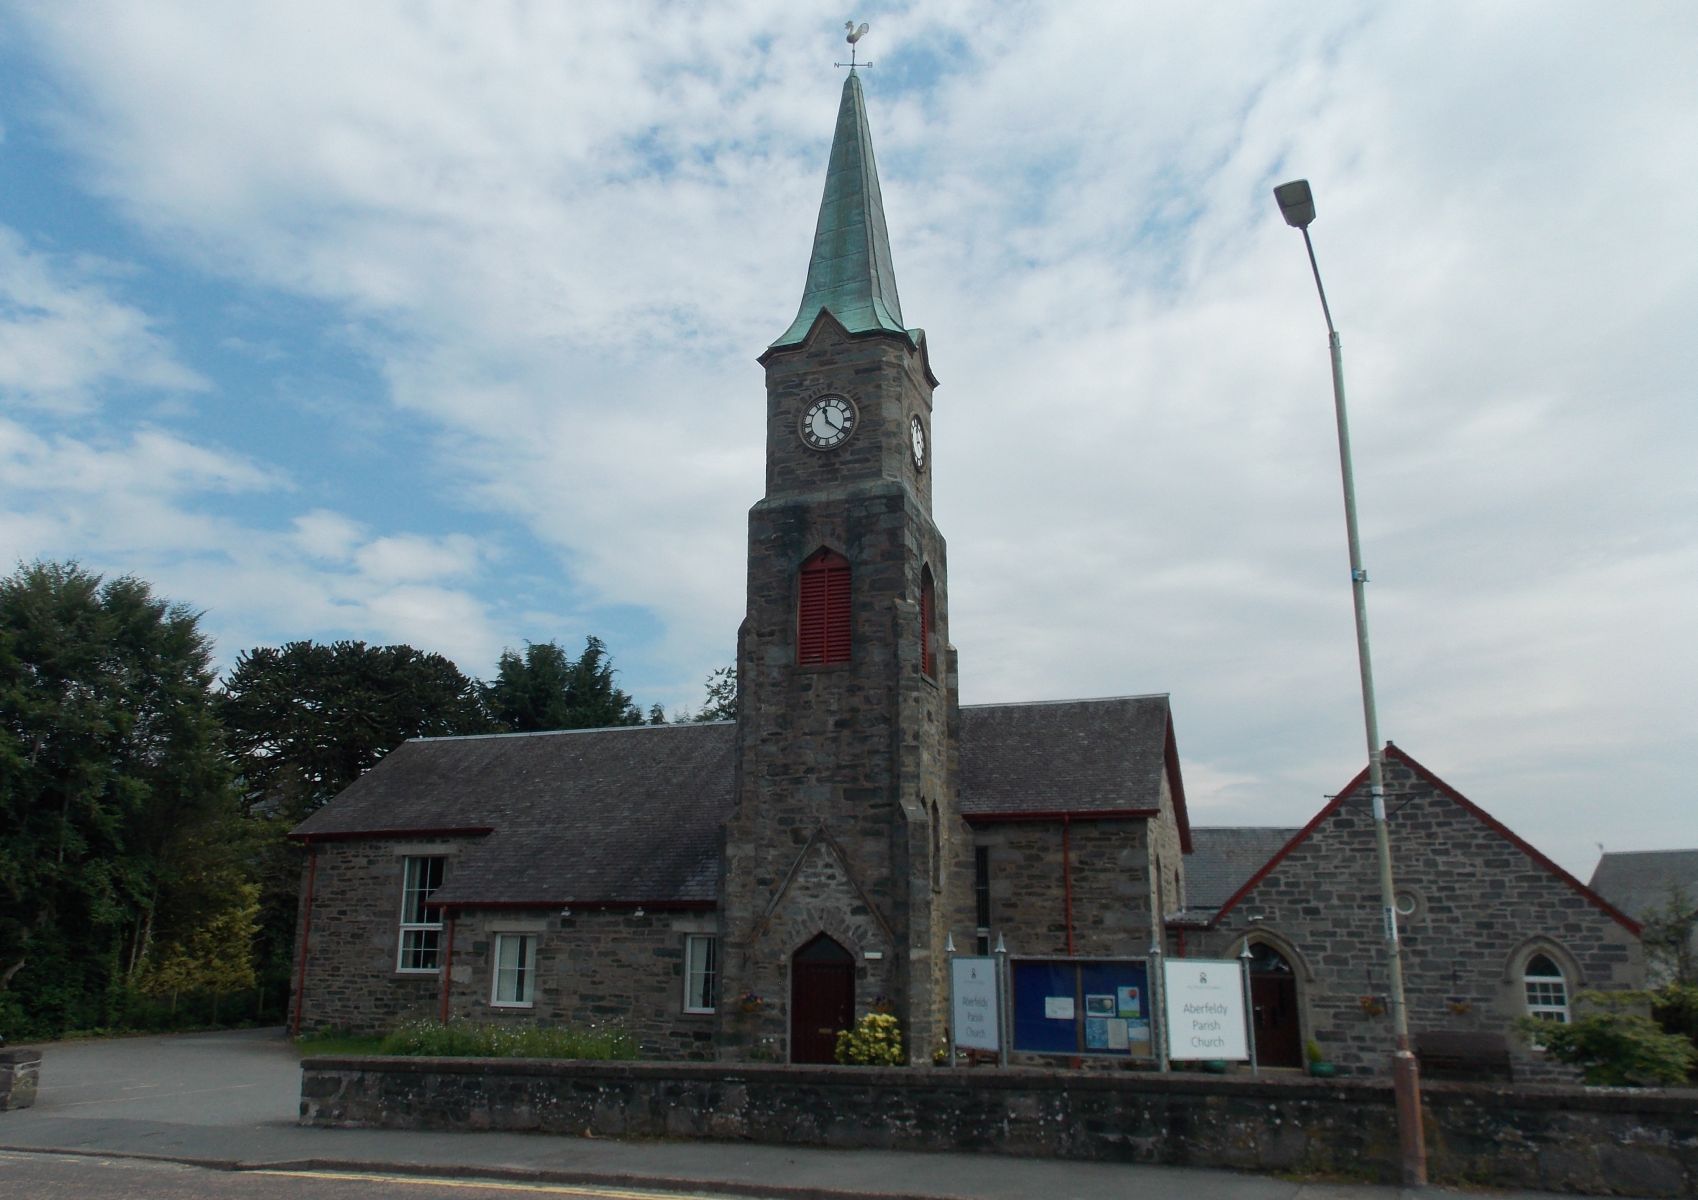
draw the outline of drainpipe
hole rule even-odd
[[[302,927],[297,970],[295,1011],[291,1025],[291,1035],[299,1038],[306,996],[305,990],[311,922],[316,875],[317,849],[308,839],[307,844],[309,859],[303,909]]]
[[[1070,844],[1070,817],[1063,813],[1063,862],[1065,921],[1067,945],[1067,955],[1072,958],[1075,952],[1074,929],[1071,883]]]
[[[453,946],[454,948],[455,916],[451,910],[446,910],[444,914],[447,927],[440,1000],[440,1022],[445,1025],[449,1022]]]

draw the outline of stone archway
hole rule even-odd
[[[827,934],[820,933],[794,953],[791,965],[791,1018],[790,1059],[798,1063],[834,1063],[837,1032],[851,1027],[854,1021],[855,961],[849,951]]]
[[[1250,947],[1249,973],[1257,1063],[1267,1067],[1302,1067],[1304,1062],[1296,974],[1287,958],[1274,946],[1264,941],[1253,941]]]

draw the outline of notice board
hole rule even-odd
[[[1071,1056],[1096,1055],[1152,1059],[1155,1051],[1151,1029],[1152,1006],[1149,989],[1147,964],[1143,960],[1014,958],[1009,962],[1014,1051]]]

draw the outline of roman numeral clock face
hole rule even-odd
[[[799,432],[804,443],[815,450],[832,450],[843,444],[851,435],[858,419],[855,406],[847,397],[828,393],[817,398],[808,405],[801,418]]]

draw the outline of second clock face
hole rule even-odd
[[[911,449],[914,463],[917,469],[924,469],[927,449],[926,432],[924,424],[919,416],[915,415],[911,419],[910,427]]]
[[[854,403],[842,395],[828,394],[819,397],[812,401],[802,415],[799,432],[803,442],[814,449],[825,450],[835,449],[849,438],[858,419]]]

